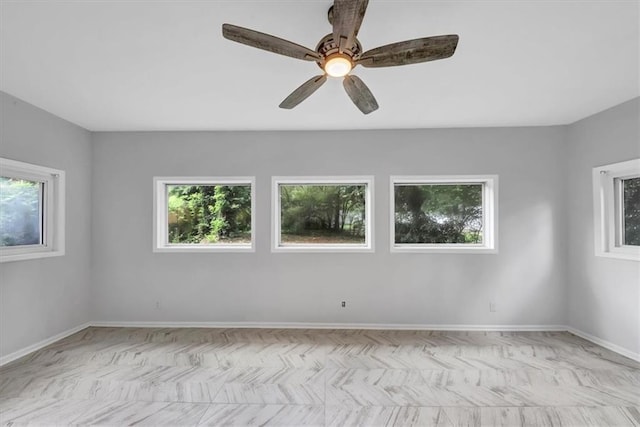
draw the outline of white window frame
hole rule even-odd
[[[621,180],[640,176],[640,159],[626,161],[593,168],[592,174],[593,184],[594,218],[594,243],[596,256],[640,261],[640,246],[623,245],[622,217],[623,211],[622,205],[623,199]]]
[[[255,252],[256,221],[255,198],[255,177],[154,177],[154,190],[153,237],[153,251],[169,253],[184,252],[200,253],[207,252]],[[236,185],[251,185],[251,244],[212,244],[208,245],[196,244],[168,244],[168,228],[167,185],[209,185],[213,186]]]
[[[498,253],[498,175],[437,175],[433,176],[390,176],[390,251],[397,253],[441,253],[494,254]],[[435,244],[395,243],[395,184],[425,185],[468,184],[482,184],[483,192],[482,196],[483,204],[482,208],[483,216],[483,244],[455,244],[447,243]]]
[[[272,181],[272,252],[294,253],[309,252],[329,252],[333,253],[356,252],[374,252],[374,211],[373,207],[374,199],[374,176],[273,176]],[[280,185],[365,185],[365,244],[299,244],[281,245],[280,241],[281,233],[281,222]]]
[[[7,177],[32,181],[44,184],[42,197],[41,216],[42,229],[41,231],[42,243],[35,245],[26,245],[10,247],[0,247],[0,262],[8,262],[50,257],[61,256],[65,255],[65,171],[9,159],[0,158],[0,175]]]

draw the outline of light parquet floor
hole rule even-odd
[[[89,328],[0,368],[0,425],[215,425],[422,426],[640,426],[640,364],[568,333],[560,332],[457,332],[342,330],[99,328]]]

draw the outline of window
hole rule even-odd
[[[374,250],[371,228],[372,220],[372,194],[373,178],[367,177],[273,177],[273,204],[274,214],[272,234],[273,250],[284,252],[366,252]]]
[[[597,256],[613,257],[625,259],[640,260],[640,159],[634,160],[593,168],[595,245],[595,252]]]
[[[497,176],[444,176],[422,177],[410,176],[406,177],[391,176],[391,209],[390,213],[391,245],[391,252],[440,252],[497,253]]]
[[[65,240],[64,225],[65,175],[63,171],[7,159],[0,158],[0,262],[14,261],[64,255],[64,246]]]
[[[621,195],[621,219],[622,223],[621,232],[621,242],[627,246],[640,246],[640,175],[630,178],[619,180]]]
[[[253,251],[255,226],[254,215],[254,178],[219,178],[155,177],[154,182],[155,195],[154,230],[154,252],[214,252],[219,251],[232,252]]]

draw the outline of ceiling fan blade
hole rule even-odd
[[[321,56],[316,52],[305,47],[297,44],[274,36],[249,29],[225,23],[222,27],[223,36],[227,39],[243,44],[268,51],[302,60],[313,61],[317,61],[321,60]]]
[[[325,83],[327,79],[326,75],[319,75],[313,77],[304,83],[296,89],[284,100],[282,102],[278,107],[285,109],[291,109],[295,107],[311,95]]]
[[[372,49],[363,53],[357,61],[358,64],[367,67],[381,67],[398,66],[430,61],[447,58],[453,55],[456,49],[459,39],[458,35],[444,35],[410,40],[391,44]]]
[[[343,53],[345,49],[350,49],[354,46],[356,37],[358,33],[368,5],[368,0],[334,0],[333,11],[333,31],[334,39],[339,46],[339,52]]]
[[[369,89],[359,77],[352,75],[346,75],[343,81],[343,85],[347,93],[356,106],[365,114],[368,114],[378,109],[377,101]]]

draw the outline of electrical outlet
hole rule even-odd
[[[489,307],[490,312],[497,312],[496,303],[494,302],[490,302]]]
[[[158,311],[160,308],[160,302],[158,301],[157,302],[156,300],[155,307]]]
[[[346,301],[342,301],[341,303],[341,307],[344,308],[346,307]]]

